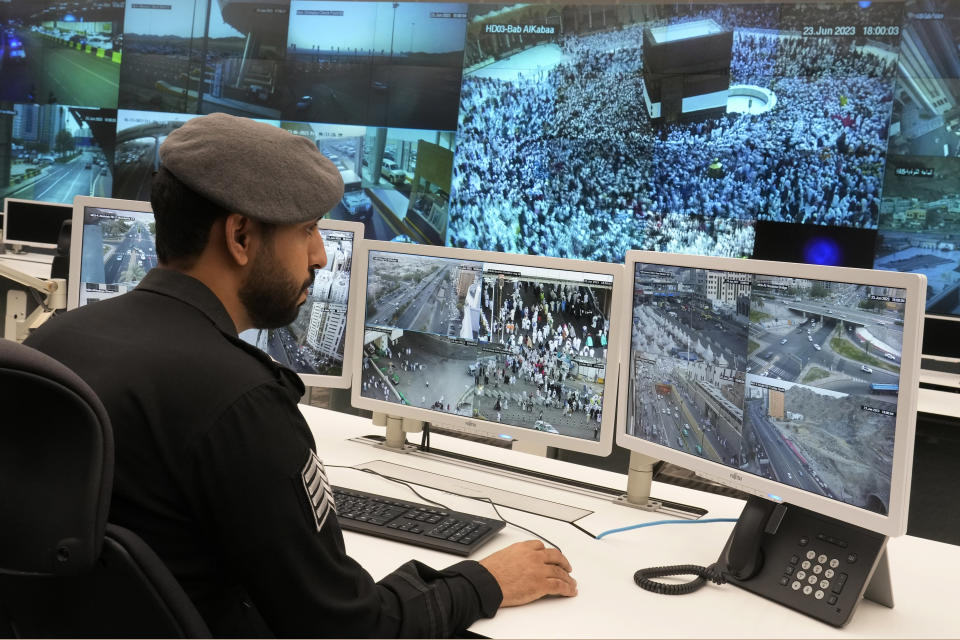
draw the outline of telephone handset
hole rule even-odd
[[[708,581],[720,584],[727,582],[838,627],[847,623],[862,595],[889,607],[893,606],[885,548],[886,536],[794,506],[775,502],[752,496],[747,502],[716,563],[708,567],[685,565],[642,569],[633,576],[638,585],[654,592],[675,595],[696,591]],[[697,579],[685,584],[665,584],[652,579],[673,575],[694,575]]]
[[[750,579],[760,571],[764,563],[763,553],[762,536],[766,529],[776,504],[756,497],[750,497],[731,534],[720,560],[720,566],[724,574],[742,581]]]

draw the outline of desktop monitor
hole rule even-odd
[[[373,241],[364,244],[359,261],[358,278],[362,284],[363,321],[354,327],[362,347],[354,352],[353,406],[399,417],[427,421],[464,432],[601,455],[612,450],[618,348],[623,322],[613,317],[623,286],[623,265]]]
[[[326,266],[316,272],[306,302],[301,306],[296,320],[285,327],[269,330],[252,329],[241,333],[240,337],[260,348],[277,360],[297,372],[306,385],[333,388],[348,388],[352,378],[349,365],[357,340],[356,332],[348,330],[359,322],[358,283],[354,275],[357,264],[357,241],[363,238],[364,226],[360,223],[323,219],[318,224],[327,256]]]
[[[71,205],[10,198],[5,198],[4,203],[3,240],[7,244],[49,249],[56,249],[61,228],[63,221],[71,219],[72,209]]]
[[[906,530],[926,278],[922,275],[846,268],[629,251],[625,265],[632,284],[631,303],[623,306],[620,322],[630,328],[631,337],[622,341],[617,443],[626,448],[688,468],[705,477],[776,502],[784,502],[886,535],[901,535]]]
[[[155,242],[155,225],[150,202],[81,196],[74,198],[67,308],[72,309],[119,295],[133,289],[152,267],[157,265]]]
[[[286,327],[270,330],[249,330],[241,333],[240,337],[298,373],[306,385],[343,388],[349,386],[351,375],[343,364],[352,351],[353,337],[347,329],[356,319],[357,310],[349,306],[349,300],[357,298],[352,294],[355,241],[363,235],[362,224],[321,219],[318,224],[327,255],[327,265],[319,270],[295,321]],[[73,246],[80,249],[72,251],[68,298],[69,309],[116,296],[133,289],[152,267],[157,266],[154,217],[149,202],[85,197],[77,197],[74,203]]]

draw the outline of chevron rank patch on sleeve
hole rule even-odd
[[[314,515],[317,531],[321,530],[330,511],[337,512],[331,487],[325,472],[323,464],[314,451],[310,450],[301,474],[303,484],[311,511]]]

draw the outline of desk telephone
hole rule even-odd
[[[717,562],[709,567],[690,565],[644,569],[637,572],[635,582],[645,589],[669,595],[689,593],[701,587],[708,580],[717,584],[728,582],[834,626],[841,627],[848,622],[862,595],[888,607],[893,606],[885,548],[886,536],[792,505],[775,503],[753,496],[748,501]],[[679,585],[668,585],[651,579],[669,575],[696,575],[695,581]]]

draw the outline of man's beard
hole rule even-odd
[[[254,259],[250,272],[238,291],[239,298],[244,307],[255,329],[273,329],[287,326],[296,319],[301,305],[300,296],[308,290],[313,280],[312,270],[308,270],[308,278],[302,282],[294,282],[277,260],[271,242]]]

